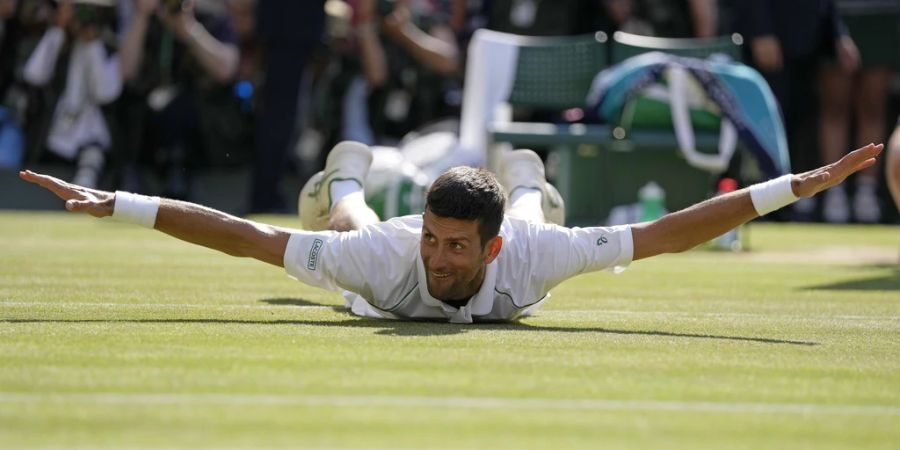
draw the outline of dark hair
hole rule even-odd
[[[487,241],[498,235],[503,218],[505,203],[505,195],[503,189],[493,174],[487,170],[469,167],[454,167],[439,176],[433,183],[427,193],[426,206],[433,214],[443,217],[468,220],[477,219],[482,248],[486,245]]]

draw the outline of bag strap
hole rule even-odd
[[[681,67],[669,67],[666,72],[669,87],[670,103],[674,129],[680,150],[690,165],[715,173],[724,172],[728,167],[737,145],[737,134],[734,125],[727,119],[723,117],[721,122],[718,154],[707,154],[699,152],[696,148],[687,99],[687,71]]]

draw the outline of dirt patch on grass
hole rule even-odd
[[[837,264],[852,265],[900,265],[900,250],[895,246],[882,247],[874,246],[830,246],[807,250],[779,251],[755,251],[744,254],[745,259],[752,261],[786,263],[824,264],[831,265]]]

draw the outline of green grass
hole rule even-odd
[[[1,213],[0,230],[0,448],[662,448],[896,448],[900,439],[900,275],[897,264],[900,235],[896,227],[839,227],[756,224],[750,228],[753,252],[733,254],[702,250],[637,262],[621,276],[600,273],[581,276],[560,285],[541,313],[520,323],[464,326],[441,323],[407,323],[354,318],[342,310],[340,295],[300,285],[276,268],[185,244],[156,232],[75,215]],[[268,217],[290,226],[296,222]]]

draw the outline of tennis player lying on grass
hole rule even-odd
[[[461,322],[511,320],[530,314],[548,298],[550,289],[574,275],[603,269],[621,271],[633,261],[664,253],[685,251],[750,220],[838,184],[848,176],[873,164],[883,145],[869,145],[848,154],[838,162],[798,175],[788,175],[705,201],[652,222],[616,227],[568,228],[544,221],[561,221],[563,205],[556,190],[545,181],[543,164],[536,154],[528,150],[512,151],[503,159],[500,177],[506,192],[491,172],[459,166],[441,175],[428,190],[425,213],[381,222],[365,203],[362,186],[372,159],[368,146],[343,141],[328,156],[325,170],[314,176],[301,192],[300,214],[307,231],[293,230],[246,220],[191,203],[119,192],[104,192],[70,184],[55,178],[26,171],[20,177],[48,189],[65,201],[66,209],[99,217],[112,216],[235,256],[250,257],[285,268],[288,274],[307,284],[330,289],[343,289],[348,306],[356,315],[395,319],[434,319]]]

